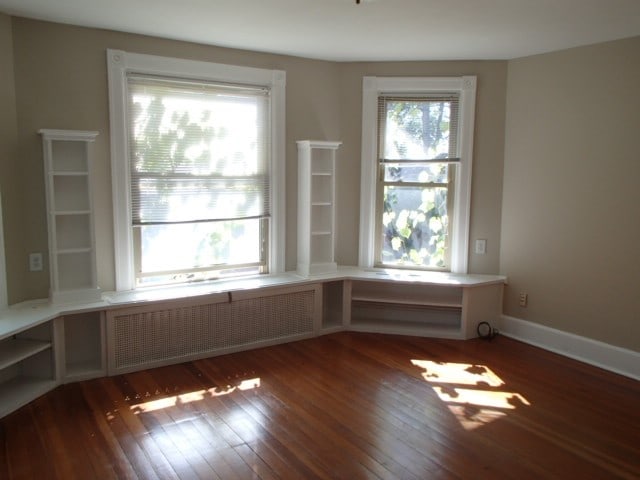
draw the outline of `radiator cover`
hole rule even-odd
[[[208,303],[181,301],[178,307],[168,302],[162,304],[111,311],[107,316],[108,344],[108,373],[112,375],[199,358],[312,336],[314,332],[318,287],[310,286],[303,290],[299,288],[288,291],[251,297],[232,300],[232,295],[222,294],[231,301],[220,301],[220,295],[212,297],[212,301]]]

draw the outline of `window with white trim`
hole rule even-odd
[[[365,77],[363,84],[363,124],[360,249],[360,265],[364,267],[383,267],[466,272],[467,262],[473,121],[475,98],[475,77],[435,77],[431,78]]]
[[[189,61],[110,51],[109,62],[112,127],[112,159],[116,244],[116,281],[118,290],[154,285],[195,281],[281,270],[283,258],[283,188],[283,154],[284,72]]]

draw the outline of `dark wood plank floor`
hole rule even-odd
[[[167,479],[340,479],[471,479],[486,478],[509,479],[546,478],[575,479],[640,478],[640,383],[501,337],[491,340],[451,341],[369,334],[341,333],[309,340],[114,377],[71,384],[60,387],[0,421],[0,479],[109,479],[114,478]]]

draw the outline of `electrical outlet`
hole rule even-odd
[[[29,254],[29,270],[32,272],[42,271],[43,269],[43,260],[42,253],[37,252],[39,253],[33,253]]]
[[[519,295],[519,303],[520,307],[526,307],[528,303],[528,294],[523,292],[522,291]]]
[[[475,253],[479,255],[483,255],[486,254],[486,246],[487,240],[485,239],[477,239],[475,242]]]

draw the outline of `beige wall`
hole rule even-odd
[[[506,79],[506,62],[432,62],[343,64],[207,46],[95,29],[87,29],[13,17],[13,31],[20,163],[24,178],[19,186],[26,194],[26,206],[19,210],[25,232],[23,250],[14,249],[11,254],[21,259],[26,280],[12,300],[46,297],[48,287],[48,273],[30,273],[26,271],[26,253],[36,251],[47,252],[47,239],[41,146],[37,131],[41,128],[96,130],[100,132],[94,149],[96,178],[93,186],[97,223],[98,281],[103,290],[114,288],[114,269],[109,144],[108,98],[105,50],[111,48],[136,52],[256,67],[282,69],[287,72],[287,180],[287,241],[286,268],[294,270],[296,261],[297,163],[295,141],[301,139],[341,140],[344,144],[339,152],[337,198],[339,204],[337,258],[340,264],[357,265],[358,249],[360,170],[361,84],[363,75],[478,75],[478,90],[471,228],[473,238],[488,238],[488,255],[470,257],[470,271],[477,273],[496,273],[499,266],[500,210]],[[15,214],[19,208],[12,205],[9,209]]]
[[[361,84],[363,75],[478,75],[472,200],[471,239],[487,238],[487,255],[470,254],[471,273],[505,273],[509,278],[504,307],[505,314],[624,347],[640,351],[640,256],[636,247],[640,234],[640,167],[638,133],[640,122],[640,37],[509,61],[336,63],[222,48],[9,17],[0,13],[0,185],[2,189],[10,303],[47,296],[48,272],[27,272],[27,253],[47,250],[47,241],[40,128],[86,129],[100,132],[95,148],[94,202],[96,207],[99,283],[105,291],[114,287],[113,245],[107,90],[105,50],[110,47],[135,52],[283,70],[287,72],[287,241],[286,268],[295,269],[296,253],[297,170],[295,140],[309,138],[343,141],[339,154],[337,199],[339,205],[337,259],[340,264],[357,264],[358,252],[361,108]],[[529,306],[518,307],[518,292],[529,293]]]
[[[21,191],[22,177],[16,152],[17,140],[16,101],[14,78],[14,61],[11,17],[0,13],[0,188],[3,211],[3,220],[5,239],[8,296],[11,304],[23,299],[22,288],[24,280],[26,253],[23,249],[23,227],[22,216],[19,206],[22,201]]]
[[[505,297],[505,314],[634,350],[640,351],[640,142],[640,37],[509,61],[500,270],[510,278]],[[529,293],[529,307],[518,307],[518,292]]]

